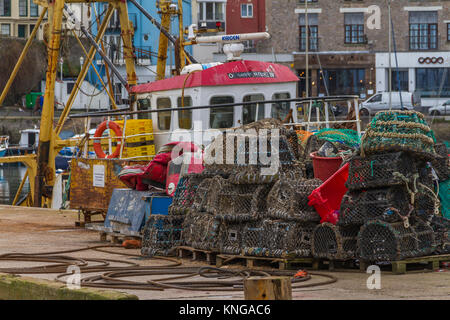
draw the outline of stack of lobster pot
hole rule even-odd
[[[338,228],[360,228],[357,238],[356,256],[365,261],[389,261],[430,254],[435,249],[435,234],[430,222],[431,217],[439,214],[439,199],[434,191],[432,171],[429,161],[437,156],[434,149],[434,136],[421,114],[413,111],[386,111],[377,114],[369,126],[362,140],[361,156],[356,156],[350,161],[349,176],[346,184],[348,191],[342,200]]]
[[[313,208],[307,205],[310,193],[322,183],[320,180],[294,179],[285,178],[279,180],[274,184],[266,198],[267,206],[262,220],[256,225],[248,225],[244,227],[243,238],[243,253],[247,255],[273,257],[308,257],[311,253],[311,241],[312,231],[315,225],[320,221],[320,217]]]
[[[196,193],[200,183],[209,176],[204,174],[191,173],[180,178],[172,202],[168,210],[168,215],[151,215],[143,228],[143,232],[141,254],[145,256],[164,255],[162,256],[174,255],[176,247],[185,244],[183,237],[183,228],[186,218],[190,214]]]
[[[263,222],[267,209],[266,204],[268,195],[273,186],[279,179],[289,177],[297,179],[302,177],[302,166],[297,162],[298,144],[296,133],[285,129],[280,122],[272,119],[267,119],[238,128],[229,130],[215,138],[205,152],[205,170],[210,176],[202,180],[199,184],[193,197],[192,204],[183,224],[183,239],[186,245],[205,250],[210,250],[228,254],[243,254],[244,241],[249,242],[250,234],[266,237],[266,232],[258,234],[257,230],[269,227]]]

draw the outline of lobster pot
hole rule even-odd
[[[271,257],[283,257],[287,256],[306,257],[310,256],[311,250],[311,240],[313,224],[301,224],[300,223],[266,219],[261,224],[248,226],[244,229],[243,240],[243,251],[244,255]]]
[[[266,172],[267,166],[248,166],[244,169],[241,169],[231,175],[230,176],[230,181],[234,184],[273,184],[279,180],[289,179],[290,180],[299,180],[303,178],[303,170],[301,165],[297,164],[292,165],[286,165],[282,166],[273,174],[269,171],[267,175]]]
[[[437,194],[434,194],[434,191],[431,189],[426,189],[419,185],[418,188],[418,192],[415,197],[414,205],[416,214],[426,219],[428,217],[439,213],[440,209],[440,202]]]
[[[216,215],[256,215],[260,212],[266,212],[266,199],[267,195],[270,190],[270,185],[239,185],[233,184],[227,181],[228,182],[221,184],[219,189],[214,186],[211,187],[218,191],[216,195],[212,194],[211,198],[215,203],[217,205],[211,205],[210,208]],[[210,196],[208,193],[208,199]]]
[[[316,258],[326,258],[332,260],[342,260],[353,259],[356,257],[357,249],[357,238],[360,227],[359,225],[337,226],[330,223],[322,223],[324,224],[317,225],[312,234],[312,255]]]
[[[280,122],[266,119],[250,125],[243,126],[235,129],[230,129],[215,138],[208,148],[205,154],[205,169],[212,171],[233,174],[243,171],[247,171],[248,167],[264,168],[272,167],[275,169],[269,174],[262,174],[266,176],[272,176],[278,173],[283,166],[295,165],[299,156],[299,146],[297,136],[295,132],[290,130],[286,130]],[[272,152],[272,145],[274,149]]]
[[[193,173],[195,174],[189,174],[180,178],[174,195],[172,203],[169,207],[169,214],[172,215],[182,214],[187,214],[191,208],[193,204],[195,195],[197,191],[199,185],[203,179],[201,175]]]
[[[242,222],[234,223],[226,221],[222,221],[220,226],[219,233],[219,249],[220,253],[229,254],[234,254],[238,255],[242,254],[243,242],[244,230],[247,228],[256,228],[261,225],[260,220],[254,220],[243,223]]]
[[[449,153],[445,144],[441,143],[439,144],[435,144],[435,150],[438,156],[440,156],[432,160],[432,164],[438,176],[440,181],[445,181],[449,179],[450,177],[450,163],[448,155]]]
[[[402,217],[407,216],[411,210],[410,203],[410,197],[405,187],[399,186],[386,188],[376,189],[371,189],[364,191],[350,191],[345,194],[342,200],[340,210],[340,215],[338,223],[340,225],[364,224],[368,220],[378,219],[389,222],[402,221]]]
[[[204,250],[212,250],[216,251],[218,247],[218,240],[220,223],[212,214],[204,213],[191,213],[186,216],[183,225],[182,230],[182,239],[185,244],[194,248]]]
[[[210,186],[211,186],[212,178],[206,178],[198,185],[195,194],[194,194],[191,206],[192,210],[196,212],[206,212],[207,210],[207,198]]]
[[[443,217],[437,216],[433,216],[430,222],[430,224],[434,232],[435,238],[435,254],[450,254],[450,219]]]
[[[433,251],[433,247],[427,247],[432,241],[432,230],[421,224],[414,226],[412,225],[407,229],[403,222],[394,223],[390,224],[379,220],[374,220],[368,222],[362,226],[358,238],[358,248],[360,257],[362,260],[379,262],[384,261],[392,261],[401,260],[407,258],[421,256],[429,254]]]
[[[413,173],[417,172],[415,161],[410,156],[403,152],[397,152],[395,153],[385,153],[364,157],[355,157],[350,162],[348,179],[345,186],[350,190],[357,190],[361,189],[374,188],[404,184],[404,181],[393,173],[397,172],[406,177]]]
[[[291,180],[279,179],[272,188],[267,198],[267,213],[270,218],[279,219],[308,222],[320,222],[320,217],[314,209],[313,207],[308,206],[308,196],[317,188],[322,184],[322,181],[315,179],[309,180],[305,179],[299,180]]]
[[[144,226],[143,233],[141,254],[145,256],[163,255],[164,256],[173,255],[175,247],[183,245],[182,234],[182,225],[184,220],[184,216],[151,215]]]
[[[420,156],[424,158],[432,159],[435,155],[434,144],[436,140],[432,131],[426,122],[423,114],[415,111],[382,111],[377,113],[367,128],[362,141],[362,147],[365,153],[370,154],[384,152],[389,152],[406,151],[415,153],[416,156]]]

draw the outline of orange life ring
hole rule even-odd
[[[98,138],[102,136],[103,132],[107,129],[112,129],[116,135],[116,136],[120,137],[122,136],[122,132],[120,126],[116,123],[112,121],[103,121],[98,127],[94,135],[94,138]],[[106,156],[101,147],[101,141],[100,139],[96,140],[94,139],[93,147],[97,157],[102,158],[108,158],[106,159],[116,158],[120,155],[121,145],[121,140],[119,140],[116,147],[114,151],[111,155]]]

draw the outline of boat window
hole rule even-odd
[[[289,113],[290,109],[290,102],[279,102],[277,103],[273,103],[272,106],[272,110],[271,114],[272,118],[283,120],[286,118]],[[272,100],[290,99],[290,94],[288,93],[276,93],[272,96]]]
[[[158,112],[158,128],[161,130],[170,130],[171,118],[171,112],[169,111],[166,111],[162,112]],[[170,98],[158,98],[157,101],[157,109],[164,109],[171,108],[171,102]]]
[[[178,112],[178,124],[180,129],[191,129],[192,127],[192,110],[181,110],[179,111]],[[189,96],[185,96],[183,99],[183,105],[182,102],[182,98],[178,96],[177,103],[177,107],[180,108],[192,106],[192,98]]]
[[[69,96],[72,92],[75,85],[75,83],[74,82],[71,82],[67,83],[67,91],[66,91]]]
[[[233,126],[233,121],[234,107],[220,107],[218,108],[210,109],[210,128],[214,128],[216,129],[223,128],[229,128]],[[210,99],[210,105],[224,104],[229,103],[234,103],[234,98],[231,96],[217,96]]]
[[[142,99],[138,99],[137,102],[137,109],[138,111],[145,110],[150,110],[151,108],[151,100],[148,98],[144,98]],[[150,119],[151,117],[151,113],[139,113],[138,115],[138,119]]]
[[[262,103],[253,103],[255,104],[251,104],[245,105],[243,107],[242,119],[244,125],[253,122],[260,120],[264,118],[264,104]],[[264,100],[264,95],[260,94],[256,94],[252,95],[248,95],[243,98],[243,102],[260,101]]]

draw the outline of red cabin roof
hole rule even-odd
[[[131,91],[134,93],[146,93],[178,89],[186,88],[206,86],[222,86],[246,84],[265,83],[275,83],[294,82],[298,81],[298,77],[287,67],[282,65],[258,61],[241,60],[227,63],[206,69],[202,71],[192,73],[189,75],[182,75],[162,80],[134,86]],[[185,81],[188,76],[189,78]]]

